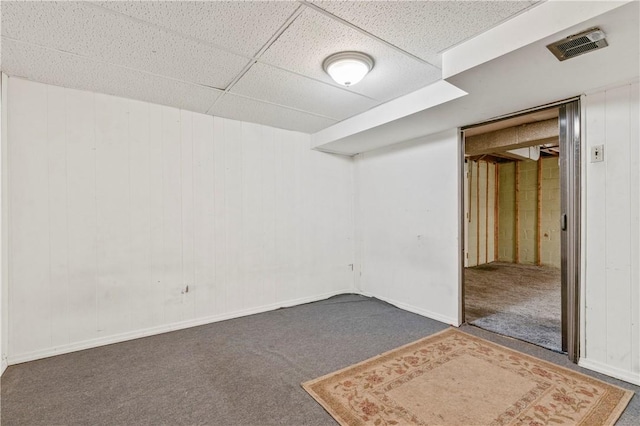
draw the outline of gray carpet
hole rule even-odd
[[[76,425],[199,424],[222,425],[332,425],[334,421],[300,386],[301,382],[326,374],[446,328],[444,324],[403,311],[378,300],[354,295],[342,295],[323,301],[55,357],[9,367],[2,378],[2,405],[1,424],[6,425],[44,425],[65,424]],[[463,330],[511,346],[528,353],[580,370],[559,354],[467,326]],[[623,416],[621,424],[636,424],[640,418],[640,403],[635,396]],[[621,384],[637,392],[638,387]]]
[[[561,283],[560,270],[551,267],[495,262],[465,269],[465,309],[466,321],[481,328],[536,344],[555,351],[561,351]]]

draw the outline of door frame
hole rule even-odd
[[[577,364],[579,356],[580,308],[581,243],[581,149],[581,109],[580,100],[576,99],[560,106],[559,122],[561,203],[561,251],[562,303],[563,307],[562,314],[562,350],[567,352],[569,359]]]
[[[577,363],[579,358],[580,344],[580,322],[581,245],[581,106],[579,97],[575,97],[502,116],[490,120],[461,127],[459,133],[459,169],[460,173],[459,194],[460,259],[459,263],[460,273],[459,323],[466,323],[465,310],[464,260],[466,243],[465,220],[465,198],[464,194],[465,176],[465,141],[464,130],[475,127],[547,109],[559,107],[560,180],[561,186],[561,276],[562,288],[561,294],[562,312],[562,349],[573,363]]]

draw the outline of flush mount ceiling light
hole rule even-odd
[[[363,79],[368,72],[373,68],[374,63],[371,57],[362,52],[340,52],[332,55],[326,58],[323,63],[323,68],[332,78],[337,83],[348,87],[356,84]]]

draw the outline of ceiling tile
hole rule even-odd
[[[248,59],[163,30],[83,2],[3,2],[2,35],[8,37],[120,65],[182,80],[224,89],[247,64]]]
[[[218,101],[210,113],[217,116],[262,124],[284,129],[312,133],[336,123],[336,121],[323,117],[318,116],[272,104],[262,102],[230,94],[225,94],[223,98]]]
[[[168,28],[174,31],[209,42],[233,52],[252,57],[261,49],[300,5],[291,1],[172,1],[155,2],[134,1],[107,1],[98,3],[102,6],[127,15]]]
[[[2,39],[3,51],[2,68],[5,73],[35,81],[65,87],[102,93],[185,109],[205,113],[223,92],[204,87],[156,76],[141,72],[86,59],[81,57],[10,40]]]
[[[266,65],[257,63],[232,88],[231,92],[253,98],[287,106],[293,108],[341,120],[376,106],[379,102],[355,93],[296,74]]]
[[[375,62],[373,70],[360,83],[347,89],[381,101],[387,101],[433,83],[441,78],[440,69],[414,59],[320,13],[311,9],[307,8],[272,45],[261,57],[260,62],[271,64],[337,86],[322,68],[322,63],[327,56],[337,52],[350,50],[361,51],[372,56]]]
[[[536,1],[451,1],[347,1],[317,1],[313,3],[318,6],[370,33],[398,47],[432,63],[440,61],[438,53],[460,42],[485,31],[536,3]]]

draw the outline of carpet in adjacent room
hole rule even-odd
[[[561,278],[559,269],[545,266],[527,265],[498,262],[495,262],[465,269],[465,314],[467,322],[487,330],[526,341],[556,351],[561,351]]]

